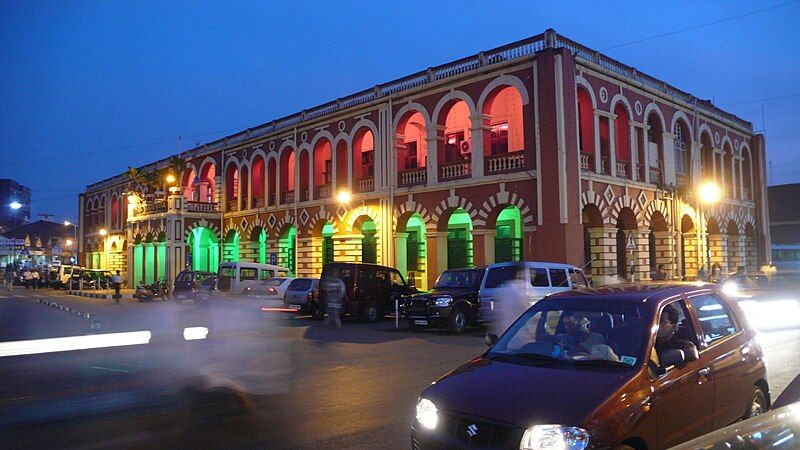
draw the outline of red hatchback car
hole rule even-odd
[[[412,427],[413,448],[450,448],[583,449],[588,448],[663,449],[766,411],[770,403],[765,364],[756,336],[736,302],[725,296],[717,285],[683,284],[621,285],[598,289],[584,289],[546,297],[527,310],[501,337],[486,335],[491,348],[484,354],[442,377],[421,393]]]

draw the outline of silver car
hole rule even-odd
[[[323,305],[318,304],[319,278],[295,278],[289,285],[284,295],[284,304],[285,308],[311,314],[315,319],[320,320],[324,318],[324,309]]]

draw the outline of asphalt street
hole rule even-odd
[[[221,303],[214,307],[183,306],[165,302],[144,304],[129,300],[116,305],[113,301],[64,296],[60,291],[15,291],[12,295],[3,290],[0,294],[0,342],[140,331],[150,331],[148,344],[0,358],[0,447],[101,447],[132,448],[155,447],[369,448],[408,448],[415,402],[420,391],[439,376],[485,351],[482,329],[459,337],[436,331],[395,330],[392,320],[367,325],[346,320],[343,329],[328,329],[318,322],[284,313],[261,311],[261,303],[250,301]],[[772,394],[775,398],[800,371],[800,328],[762,332],[760,339],[767,355]],[[208,327],[207,339],[185,341],[182,331],[188,327]]]

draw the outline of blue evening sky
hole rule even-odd
[[[800,2],[788,0],[675,2],[512,2],[468,1],[450,2],[410,1],[230,2],[208,1],[0,1],[0,178],[12,178],[32,188],[32,214],[51,213],[59,220],[77,218],[77,195],[86,185],[193,146],[423,69],[552,29],[597,50],[778,6],[766,11],[606,51],[612,57],[702,98],[714,99],[720,107],[753,122],[756,130],[766,129],[771,185],[800,181]]]

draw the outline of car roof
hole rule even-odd
[[[569,264],[541,261],[521,261],[517,262],[511,262],[495,263],[488,266],[488,268],[502,267],[507,266],[537,266],[547,268],[561,268],[565,269],[574,268],[578,268],[577,266]]]
[[[624,283],[595,287],[584,288],[553,294],[547,297],[555,299],[584,298],[590,296],[598,298],[612,299],[616,301],[628,301],[649,304],[653,305],[680,295],[704,292],[721,292],[721,286],[717,284],[697,282],[645,282],[643,283]]]

